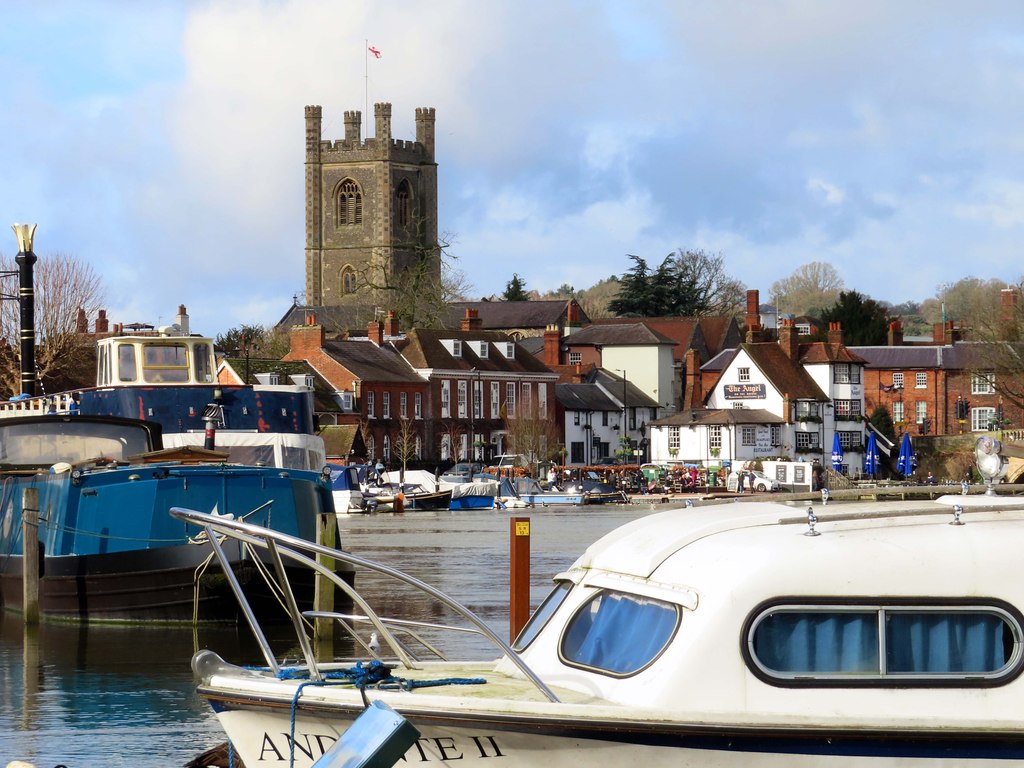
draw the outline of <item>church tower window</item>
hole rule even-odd
[[[411,220],[411,192],[410,185],[407,179],[403,179],[398,186],[396,194],[396,212],[398,225],[403,226],[407,226]]]
[[[358,184],[353,179],[346,179],[340,184],[336,202],[336,220],[339,225],[356,225],[362,223],[362,193]]]
[[[354,293],[356,289],[356,276],[355,271],[352,266],[346,265],[343,269],[341,275],[341,289],[344,294]]]

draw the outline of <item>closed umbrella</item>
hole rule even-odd
[[[844,457],[840,441],[839,434],[835,432],[832,453],[831,463],[834,470],[841,471]]]
[[[916,469],[917,463],[909,433],[904,432],[897,461],[897,469],[904,477],[908,477]]]
[[[864,470],[865,474],[869,475],[873,478],[878,470],[879,459],[876,436],[874,432],[869,432],[869,434],[864,461]]]

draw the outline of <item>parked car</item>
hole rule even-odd
[[[744,490],[749,490],[751,481],[749,476],[753,474],[753,489],[758,492],[774,492],[779,490],[780,486],[779,482],[760,471],[745,471],[746,476],[743,486]],[[729,476],[727,482],[727,488],[732,491],[737,489],[738,485],[738,473],[734,471]]]

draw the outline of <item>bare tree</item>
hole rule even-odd
[[[417,458],[417,445],[418,431],[413,421],[405,417],[401,417],[396,430],[393,434],[391,445],[393,455],[400,463],[400,482],[404,482],[408,461]]]
[[[88,317],[95,316],[104,300],[101,280],[90,265],[70,255],[58,253],[38,258],[34,268],[36,355],[35,365],[39,381],[46,390],[52,391],[83,383],[82,378],[89,375],[92,362],[92,338],[85,339],[79,334],[77,324],[79,309]],[[21,390],[20,331],[20,308],[16,299],[18,279],[15,275],[5,279],[9,282],[1,288],[4,300],[0,302],[0,388],[7,397]],[[18,268],[14,259],[0,255],[0,272],[16,272]]]
[[[505,415],[503,419],[508,444],[513,452],[522,454],[529,465],[532,473],[536,475],[537,463],[555,458],[560,452],[560,432],[549,410],[553,407],[548,403],[548,410],[542,412],[535,399],[529,402],[518,404],[514,416]]]
[[[844,284],[836,269],[831,264],[820,262],[811,262],[800,267],[789,277],[776,281],[771,288],[772,298],[780,311],[800,315],[817,312],[836,303]]]

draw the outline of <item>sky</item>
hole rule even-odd
[[[416,107],[435,107],[440,228],[475,297],[501,293],[516,272],[530,289],[584,288],[630,269],[632,253],[654,265],[678,250],[701,249],[723,257],[725,273],[768,298],[773,283],[814,260],[833,264],[848,289],[888,302],[920,301],[963,277],[1019,281],[1024,222],[1024,4],[1015,1],[815,0],[314,0],[169,2],[5,0],[0,28],[0,223],[37,223],[36,255],[69,254],[93,266],[104,284],[104,305],[112,322],[171,323],[179,303],[188,306],[193,330],[214,336],[240,324],[275,324],[304,290],[304,105],[323,106],[323,140],[343,138],[343,111],[362,110],[373,135],[373,103],[392,103],[392,137],[414,139]],[[0,253],[13,257],[18,241],[5,226]]]

